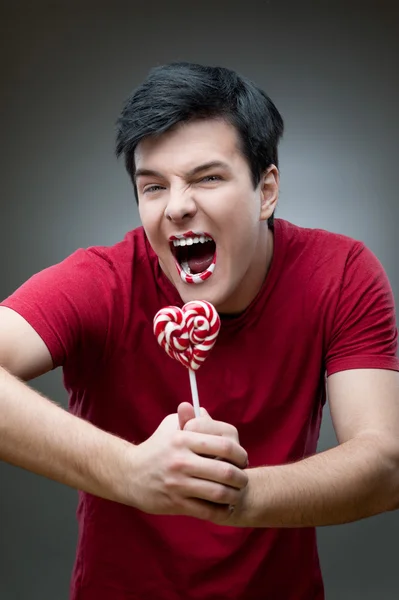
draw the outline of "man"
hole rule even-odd
[[[79,504],[79,542],[71,589],[72,600],[178,599],[321,600],[324,596],[313,527],[348,522],[399,507],[399,401],[397,337],[392,291],[380,263],[362,243],[325,231],[304,229],[274,217],[279,187],[277,148],[284,124],[273,102],[252,83],[226,69],[181,63],[156,68],[126,102],[118,123],[117,154],[123,154],[134,186],[143,227],[130,232],[115,246],[79,250],[62,262],[36,275],[5,301],[0,309],[0,452],[3,459],[81,490]],[[153,317],[162,306],[181,305],[195,298],[212,302],[221,316],[222,326],[216,345],[198,373],[199,394],[206,412],[194,419],[186,370],[159,348],[152,332]],[[65,385],[70,394],[70,415],[22,383],[58,366],[63,366]],[[339,446],[316,456],[315,451],[327,391]]]

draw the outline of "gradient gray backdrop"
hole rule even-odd
[[[173,60],[189,60],[232,67],[253,79],[268,92],[284,116],[287,130],[281,148],[281,193],[278,215],[301,225],[324,228],[363,240],[380,258],[391,280],[397,303],[399,299],[397,178],[399,169],[398,82],[399,27],[395,2],[261,1],[197,3],[155,2],[77,2],[1,1],[1,131],[0,296],[4,298],[33,273],[67,256],[78,247],[116,242],[139,221],[128,177],[113,156],[114,123],[125,96],[141,81],[150,67]],[[76,493],[71,489],[0,463],[0,600],[66,600],[77,532],[75,521]],[[328,600],[391,600],[399,598],[398,547],[399,517],[397,511],[355,524],[319,529],[319,546]],[[32,384],[58,402],[67,403],[60,371],[40,378]],[[327,409],[319,449],[336,444]]]

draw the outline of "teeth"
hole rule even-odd
[[[192,245],[198,243],[204,243],[212,240],[213,239],[208,236],[201,235],[197,237],[195,237],[181,238],[173,240],[173,244],[175,247],[180,246]]]

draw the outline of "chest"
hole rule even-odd
[[[264,460],[265,445],[269,448],[268,462],[279,462],[283,453],[285,459],[302,454],[323,398],[323,379],[321,342],[315,330],[311,330],[293,315],[282,325],[265,314],[264,318],[241,327],[222,327],[217,341],[205,362],[197,372],[197,380],[200,402],[214,419],[226,421],[238,427],[241,442],[251,451],[253,460]],[[151,320],[145,319],[132,331],[128,332],[114,353],[98,393],[113,398],[112,403],[106,402],[102,409],[104,421],[112,424],[115,432],[137,443],[149,437],[166,415],[175,412],[180,402],[191,400],[188,370],[167,355],[154,338]]]

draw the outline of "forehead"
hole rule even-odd
[[[214,161],[221,161],[233,164],[243,159],[239,146],[239,139],[236,129],[229,123],[221,119],[204,119],[180,124],[159,136],[148,136],[139,143],[135,151],[135,169],[141,168],[162,169],[189,169],[200,163]]]

